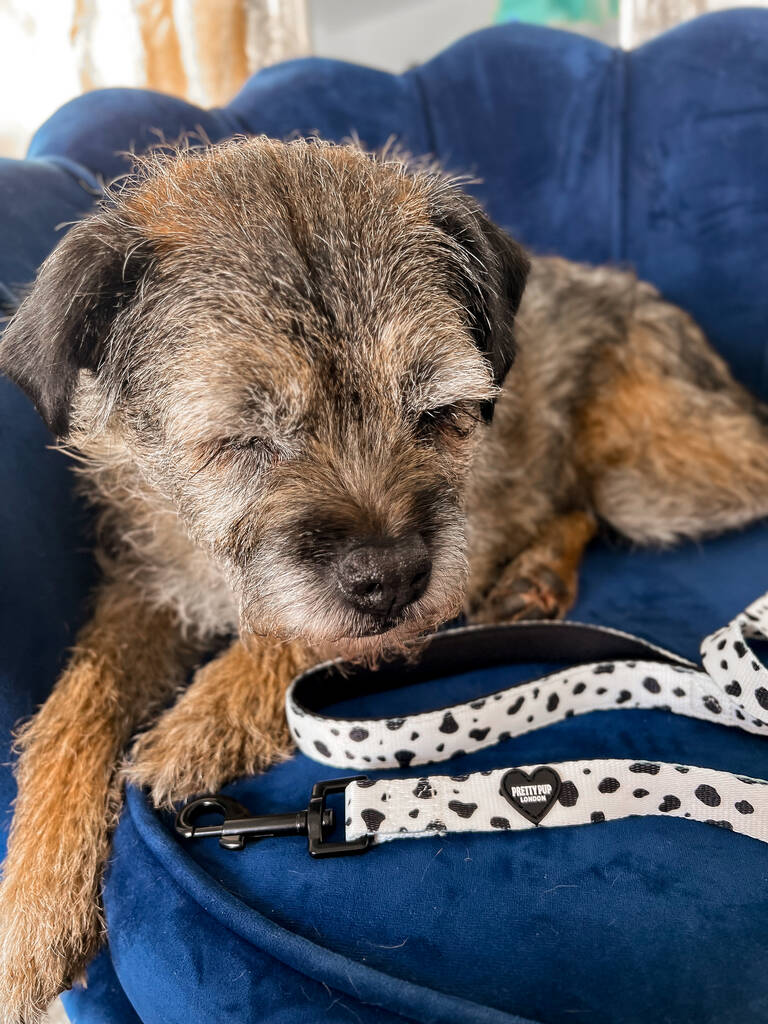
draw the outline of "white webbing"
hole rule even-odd
[[[577,714],[623,708],[658,708],[759,734],[768,734],[768,671],[748,641],[768,638],[768,593],[702,642],[702,668],[641,640],[649,659],[596,662],[570,667],[547,676],[439,710],[388,718],[343,720],[307,710],[296,697],[297,680],[288,692],[286,704],[289,726],[299,749],[319,762],[338,767],[368,770],[410,767],[471,753]],[[449,831],[490,831],[588,823],[650,813],[700,820],[768,842],[768,789],[765,782],[692,766],[620,760],[598,760],[502,769],[466,775],[351,782],[346,791],[347,839],[369,834],[375,841],[440,834]],[[552,624],[553,631],[569,626]]]

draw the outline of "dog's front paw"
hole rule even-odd
[[[213,713],[207,718],[190,713],[181,703],[161,716],[156,725],[136,740],[129,763],[124,767],[124,774],[131,783],[148,789],[155,806],[168,808],[197,794],[215,792],[231,779],[264,771],[272,764],[289,756],[292,749],[286,726],[281,724],[268,733],[243,723],[234,722]]]
[[[552,569],[545,565],[528,565],[524,574],[507,571],[496,584],[471,607],[469,617],[472,622],[493,624],[513,621],[554,619],[562,617],[573,602],[575,591],[575,578],[572,584],[564,580]]]
[[[30,878],[29,883],[16,886],[7,879],[0,886],[0,1024],[38,1024],[52,1001],[82,975],[86,964],[98,946],[100,932],[98,914],[95,909],[85,922],[66,900],[58,902],[50,886],[41,883],[45,899],[39,898]]]

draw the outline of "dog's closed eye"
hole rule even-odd
[[[243,437],[235,436],[202,443],[197,446],[198,464],[192,475],[194,477],[213,465],[219,466],[247,462],[252,468],[260,470],[276,464],[286,455],[270,440],[257,436]]]
[[[423,437],[429,437],[434,436],[436,432],[449,432],[461,438],[468,438],[481,421],[481,417],[477,408],[468,403],[456,403],[425,410],[420,414],[417,427],[418,433]]]

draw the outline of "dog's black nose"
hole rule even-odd
[[[396,540],[368,542],[355,546],[340,558],[335,567],[338,586],[346,601],[360,611],[385,620],[393,619],[409,604],[415,601],[424,593],[430,578],[431,562],[425,543],[420,534],[414,533]]]

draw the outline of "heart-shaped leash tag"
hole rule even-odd
[[[502,777],[500,792],[513,807],[526,819],[536,825],[540,824],[557,800],[561,787],[561,779],[557,772],[549,766],[541,766],[530,774],[520,769],[512,769]]]

